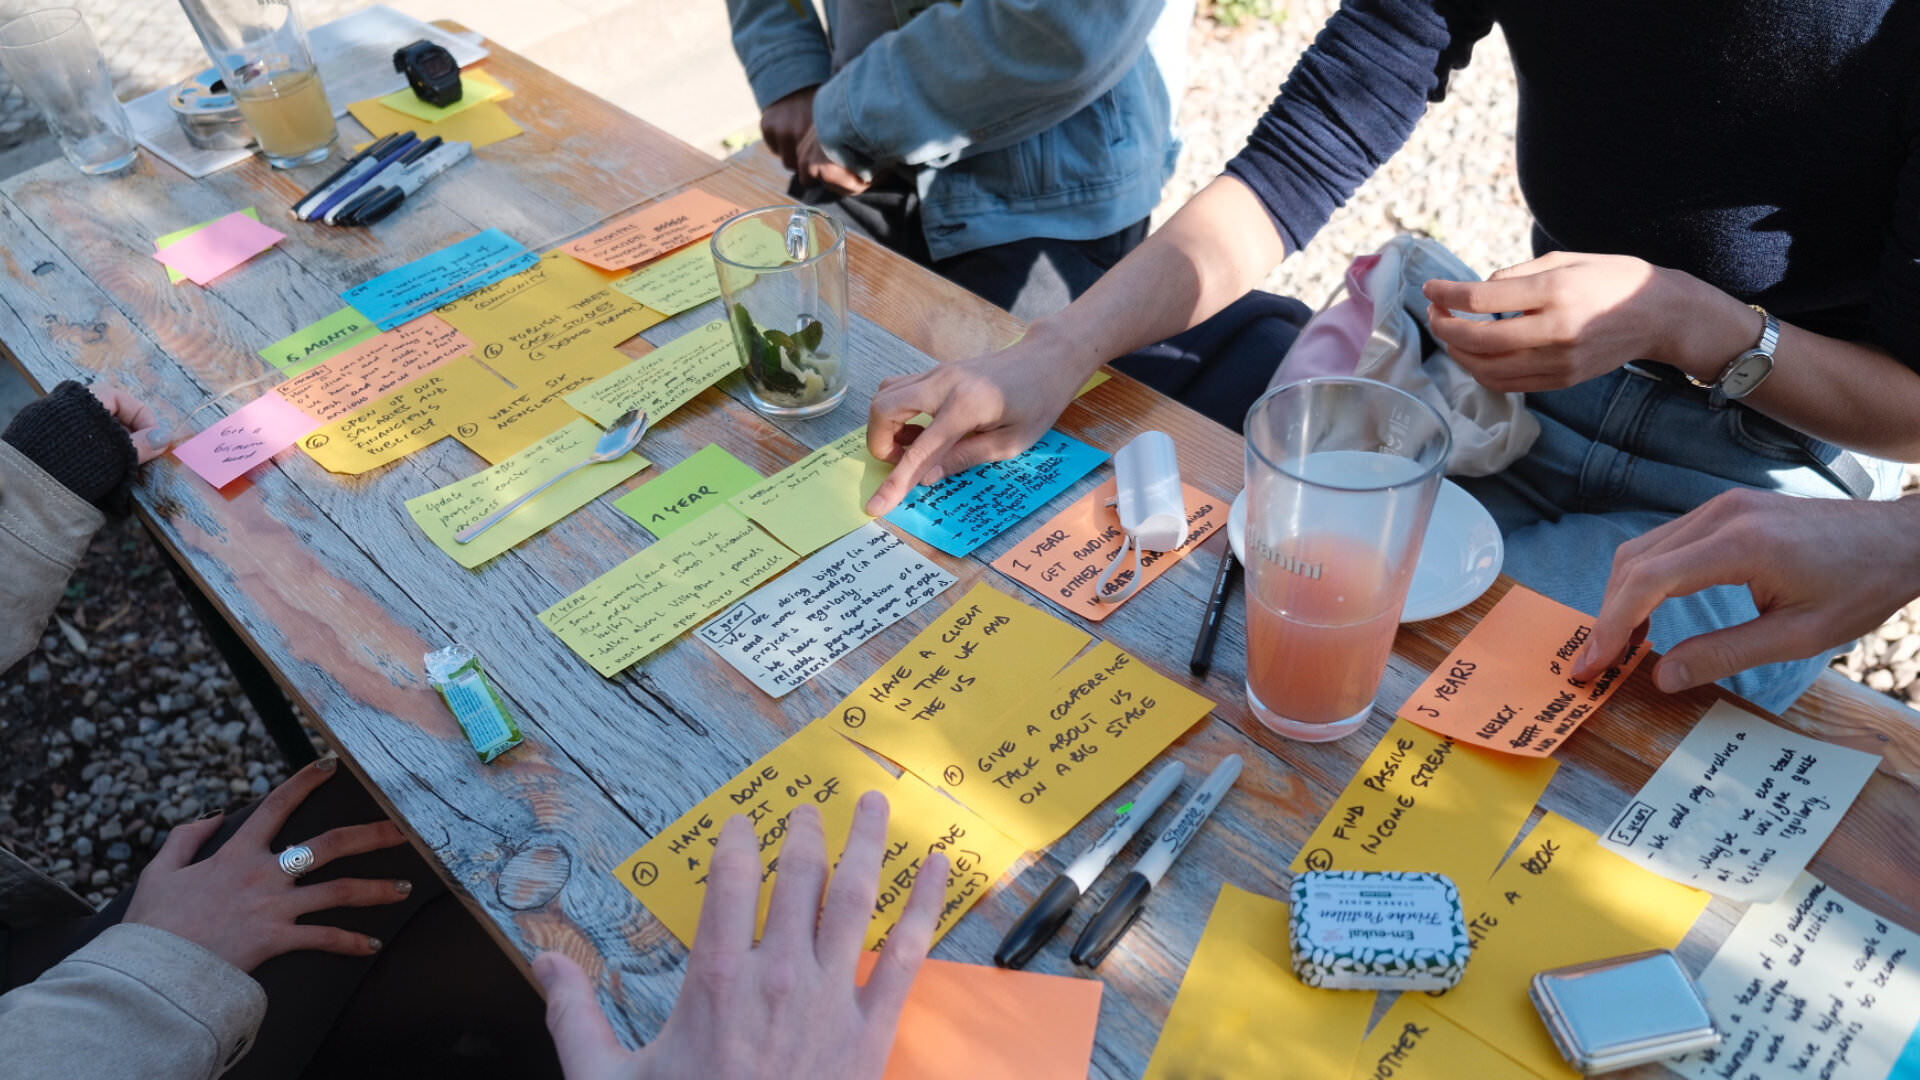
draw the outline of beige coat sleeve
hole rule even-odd
[[[95,532],[104,524],[104,514],[54,479],[8,443],[0,442],[0,567],[7,568],[0,575],[0,670],[6,669],[34,648]]]
[[[267,1005],[264,991],[251,977],[200,946],[165,931],[136,923],[113,926],[35,981],[0,996],[0,1058],[6,1075],[83,1080],[139,1077],[154,1080],[213,1080],[250,1050]]]

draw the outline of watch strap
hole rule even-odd
[[[1744,359],[1756,352],[1765,354],[1770,363],[1777,348],[1780,332],[1779,321],[1760,305],[1748,304],[1749,308],[1763,316],[1763,324],[1760,336],[1755,346],[1740,352],[1726,364],[1712,381],[1704,381],[1682,371],[1682,376],[1691,384],[1702,389],[1719,390],[1727,378]]]

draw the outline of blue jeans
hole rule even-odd
[[[1797,433],[1737,404],[1710,401],[1706,393],[1623,369],[1568,389],[1529,395],[1528,403],[1543,425],[1540,438],[1525,456],[1496,476],[1458,480],[1490,510],[1506,539],[1505,571],[1519,581],[1566,604],[1594,614],[1600,610],[1616,547],[1734,488],[1744,486],[1818,498],[1850,497],[1836,462],[1844,452]],[[1652,617],[1650,643],[1662,652],[1687,638],[1754,619],[1758,613],[1745,586],[1721,586],[1664,602]],[[1832,651],[1806,660],[1765,665],[1723,680],[1720,685],[1777,714],[1799,697],[1832,659]],[[1872,497],[1890,498],[1899,490],[1899,465],[1854,456],[1872,482]]]

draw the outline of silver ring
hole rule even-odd
[[[294,845],[280,852],[277,858],[279,868],[290,877],[298,879],[314,868],[316,860],[312,849],[305,845]]]

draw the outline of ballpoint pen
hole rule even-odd
[[[381,156],[401,139],[401,133],[395,133],[375,141],[357,153],[325,180],[310,191],[292,206],[290,212],[297,220],[308,220],[307,211],[339,189],[342,184],[370,172]]]
[[[1141,827],[1176,789],[1184,776],[1185,766],[1176,760],[1163,766],[1133,800],[1120,810],[1105,832],[1050,883],[1037,900],[1009,930],[993,956],[996,966],[1020,969],[1042,948],[1069,916],[1074,905]]]
[[[1203,621],[1190,662],[1190,672],[1197,678],[1204,678],[1209,672],[1220,626],[1232,588],[1239,578],[1241,568],[1230,544],[1224,549],[1203,616]]]
[[[391,182],[408,168],[440,144],[440,136],[435,136],[427,140],[416,141],[395,159],[383,165],[363,179],[357,191],[321,215],[323,222],[330,225],[340,224],[346,211],[379,187]]]
[[[350,198],[374,176],[410,151],[419,141],[412,132],[403,133],[380,157],[370,159],[372,164],[369,169],[364,162],[355,176],[351,176],[336,187],[334,191],[307,211],[304,220],[311,221],[318,219],[324,220],[325,216]]]

